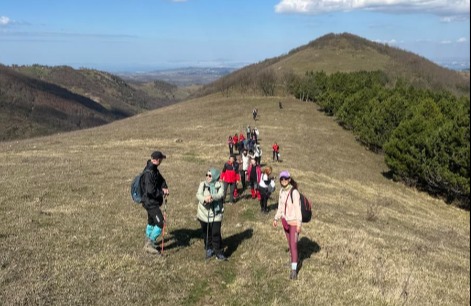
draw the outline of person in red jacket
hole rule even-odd
[[[241,155],[244,148],[244,145],[245,137],[243,133],[240,133],[239,138],[239,143],[237,148],[239,152],[239,155]]]
[[[279,145],[275,142],[272,147],[273,149],[273,162],[275,159],[275,157],[278,163],[279,161]]]
[[[235,156],[231,155],[228,162],[225,163],[223,169],[221,173],[221,178],[223,182],[224,188],[224,194],[223,201],[225,202],[228,187],[229,187],[230,203],[235,203],[234,192],[237,183],[240,179],[240,176],[238,172],[239,166],[235,160]]]
[[[258,190],[258,186],[262,174],[261,167],[260,165],[256,163],[255,159],[251,159],[250,164],[247,171],[247,174],[251,189],[251,193],[252,199],[258,198],[257,197],[259,193]]]
[[[233,146],[236,148],[238,148],[238,144],[239,140],[237,133],[235,133],[235,134],[232,139],[233,139]]]

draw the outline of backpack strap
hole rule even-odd
[[[294,190],[297,190],[296,188],[292,187],[290,191],[289,197],[290,195],[291,199],[292,204],[293,202],[293,194]],[[300,196],[300,201],[301,199],[301,193],[298,191],[298,192]]]
[[[284,212],[286,217],[286,208],[287,202],[289,197],[291,197],[291,202],[293,202],[292,197],[293,188],[294,189],[296,189],[292,187],[290,190],[290,191],[287,197],[286,196],[285,205],[285,210]]]
[[[292,195],[295,188],[291,188],[290,191],[289,195],[291,198],[292,203],[293,201],[293,195]]]

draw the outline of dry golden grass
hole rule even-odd
[[[283,98],[284,110],[277,109],[279,98],[239,97],[225,98],[214,96],[186,102],[153,111],[97,128],[42,138],[0,144],[0,302],[4,305],[470,305],[470,236],[469,213],[447,205],[441,201],[388,180],[382,174],[386,169],[381,156],[373,154],[356,143],[353,136],[317,110],[316,105]],[[251,116],[252,107],[259,108],[260,118],[255,124],[259,129],[264,156],[261,161],[272,165],[275,173],[287,168],[298,181],[302,191],[314,201],[315,218],[304,226],[299,244],[302,264],[297,282],[289,282],[287,244],[281,230],[270,227],[274,211],[268,216],[259,214],[258,202],[245,199],[227,208],[222,230],[229,262],[204,261],[202,236],[196,219],[196,188],[209,166],[221,168],[228,154],[225,142],[228,135],[243,131],[247,124],[254,126]],[[171,195],[168,201],[168,232],[165,236],[165,259],[142,252],[146,214],[142,208],[132,203],[129,194],[131,179],[140,172],[153,149],[161,149],[168,157],[160,168],[170,187]],[[275,140],[280,144],[283,163],[271,163],[271,145]],[[273,210],[276,206],[276,194],[268,204]]]
[[[366,47],[360,52],[351,48],[339,48],[333,51],[332,48],[321,48],[313,49],[307,48],[296,53],[282,60],[276,65],[275,71],[286,69],[291,70],[299,75],[303,75],[308,71],[323,71],[329,74],[337,72],[352,72],[362,70],[366,71],[385,70],[391,60],[388,56],[379,53],[371,48]]]

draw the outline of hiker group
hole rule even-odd
[[[196,216],[200,224],[204,238],[205,258],[209,259],[213,257],[222,261],[228,260],[223,251],[221,230],[225,204],[231,205],[237,202],[249,187],[251,195],[247,198],[258,199],[260,206],[260,213],[269,214],[268,200],[276,188],[275,178],[271,166],[264,166],[262,170],[261,159],[262,153],[258,139],[259,133],[257,128],[252,129],[247,125],[246,135],[236,133],[228,138],[229,152],[229,160],[223,164],[222,171],[212,168],[205,172],[205,177],[199,184],[196,194],[198,204]],[[141,203],[147,212],[146,240],[144,248],[149,253],[162,255],[164,247],[164,241],[166,218],[166,200],[170,193],[166,181],[159,171],[158,167],[166,157],[162,152],[154,150],[141,175],[136,178],[131,190],[134,201]],[[298,257],[298,248],[297,244],[303,222],[308,222],[311,215],[311,208],[310,204],[297,189],[297,184],[288,171],[283,169],[279,175],[280,190],[278,194],[278,207],[272,223],[273,227],[277,227],[280,220],[288,243],[291,264],[290,279],[297,279]],[[273,151],[273,160],[279,162],[279,145],[275,142],[272,147]],[[238,156],[233,152],[234,145],[238,150]],[[161,247],[159,248],[157,241],[161,236]],[[240,191],[237,186],[240,181],[242,187]]]
[[[239,156],[244,149],[252,151],[252,152],[257,150],[259,130],[255,127],[252,130],[250,126],[247,126],[246,131],[246,138],[242,132],[239,134],[235,133],[234,135],[229,135],[227,140],[227,144],[229,149],[229,155],[234,155],[234,148],[237,149]],[[258,148],[259,150],[259,145]]]

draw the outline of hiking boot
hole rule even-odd
[[[215,255],[214,251],[211,249],[207,249],[206,252],[206,259],[208,259]]]
[[[222,261],[227,261],[227,258],[223,255],[225,254],[219,253],[217,254],[216,255],[216,259]]]
[[[295,270],[291,270],[290,277],[291,280],[296,280],[297,278],[297,271]]]
[[[147,240],[144,246],[144,250],[148,253],[153,254],[159,254],[160,256],[160,253],[156,246],[155,245],[151,240]]]

